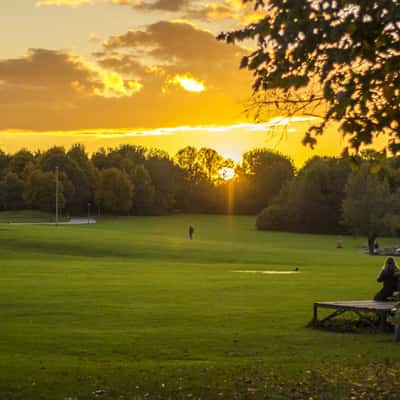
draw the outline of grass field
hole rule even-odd
[[[335,249],[337,237],[261,232],[256,231],[253,217],[199,216],[186,216],[110,219],[88,226],[26,226],[0,225],[0,304],[1,310],[0,339],[0,399],[40,399],[245,398],[290,398],[278,391],[303,379],[311,384],[317,371],[335,374],[339,371],[363,368],[374,363],[391,366],[400,350],[389,334],[345,333],[323,331],[305,328],[311,317],[312,303],[316,300],[370,299],[379,288],[374,279],[384,259],[361,254],[360,247],[364,238],[343,237],[344,250]],[[295,275],[263,275],[232,272],[239,270],[292,270],[297,266],[301,271]],[[282,387],[268,397],[268,383],[282,381]],[[189,223],[195,226],[195,241],[188,241],[187,230]],[[389,240],[380,240],[381,245],[394,242]]]
[[[39,211],[31,210],[27,210],[25,211],[21,211],[15,212],[11,211],[7,212],[0,212],[0,223],[28,223],[55,222],[55,215]],[[60,216],[59,221],[66,221],[67,218]]]

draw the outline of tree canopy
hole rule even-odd
[[[256,98],[256,104],[261,107],[272,105],[279,108],[285,107],[288,114],[315,112],[322,118],[321,122],[307,130],[303,143],[314,146],[329,121],[338,121],[343,133],[349,137],[350,146],[357,150],[364,144],[371,144],[378,135],[387,134],[389,148],[395,153],[400,149],[400,0],[242,0],[246,3],[254,3],[255,8],[266,11],[263,18],[239,30],[221,34],[219,38],[231,43],[249,40],[256,41],[256,49],[242,59],[241,68],[247,68],[254,73],[254,95],[266,94]]]
[[[99,171],[98,183],[96,191],[96,204],[106,211],[115,213],[118,212],[127,212],[131,209],[134,191],[134,187],[126,173],[116,168],[110,168]]]
[[[391,234],[393,230],[398,229],[399,217],[398,211],[399,193],[392,193],[387,179],[375,174],[369,173],[367,165],[363,165],[361,169],[350,177],[346,187],[346,197],[343,203],[343,215],[345,224],[351,227],[354,233],[367,235],[368,239],[369,250],[371,254],[374,252],[374,243],[378,235]]]
[[[308,161],[293,179],[289,181],[287,185],[283,187],[278,197],[260,213],[257,219],[257,228],[265,230],[287,230],[314,233],[336,233],[343,232],[345,228],[341,225],[342,209],[342,204],[345,197],[345,188],[350,172],[349,164],[346,160],[324,157],[314,157]]]

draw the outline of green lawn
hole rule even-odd
[[[51,222],[55,222],[55,215],[44,212],[32,210],[23,210],[25,211],[20,211],[0,212],[0,223],[40,223],[44,222],[46,223]],[[60,215],[59,220],[62,221],[66,221],[66,218]]]
[[[124,218],[100,221],[97,225],[69,226],[0,225],[0,304],[1,310],[0,339],[0,399],[51,399],[234,398],[264,398],[267,382],[280,380],[294,382],[318,371],[336,371],[340,369],[363,367],[372,363],[387,364],[397,359],[400,345],[393,343],[391,334],[343,333],[322,331],[305,328],[311,317],[312,303],[316,300],[370,299],[379,288],[374,279],[384,259],[361,254],[360,247],[365,239],[344,237],[344,250],[335,249],[337,237],[261,232],[256,231],[253,217],[195,216]],[[296,275],[267,275],[234,273],[235,270],[292,270],[299,267],[301,273]],[[194,242],[187,239],[188,224],[195,226]],[[389,240],[380,240],[381,245],[394,242]]]

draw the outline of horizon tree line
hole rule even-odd
[[[159,149],[148,149],[140,146],[122,145],[116,148],[100,149],[89,156],[83,145],[77,144],[67,150],[62,147],[55,147],[34,153],[24,148],[14,154],[7,154],[0,150],[0,210],[10,210],[33,209],[50,212],[54,211],[56,168],[59,167],[59,205],[64,215],[85,215],[89,202],[98,214],[135,215],[162,215],[174,213],[208,213],[257,215],[256,224],[258,229],[319,233],[353,233],[367,235],[372,245],[378,235],[400,234],[400,157],[386,157],[372,150],[366,150],[357,157],[312,157],[298,171],[290,158],[280,153],[263,148],[254,149],[244,153],[240,164],[223,157],[213,149],[188,146],[178,151],[174,157]],[[227,182],[221,173],[225,167],[235,169],[235,177]]]

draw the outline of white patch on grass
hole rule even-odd
[[[297,274],[301,272],[299,271],[282,271],[264,270],[235,270],[237,271],[232,271],[230,272],[241,273],[260,274],[288,275],[293,274]]]

